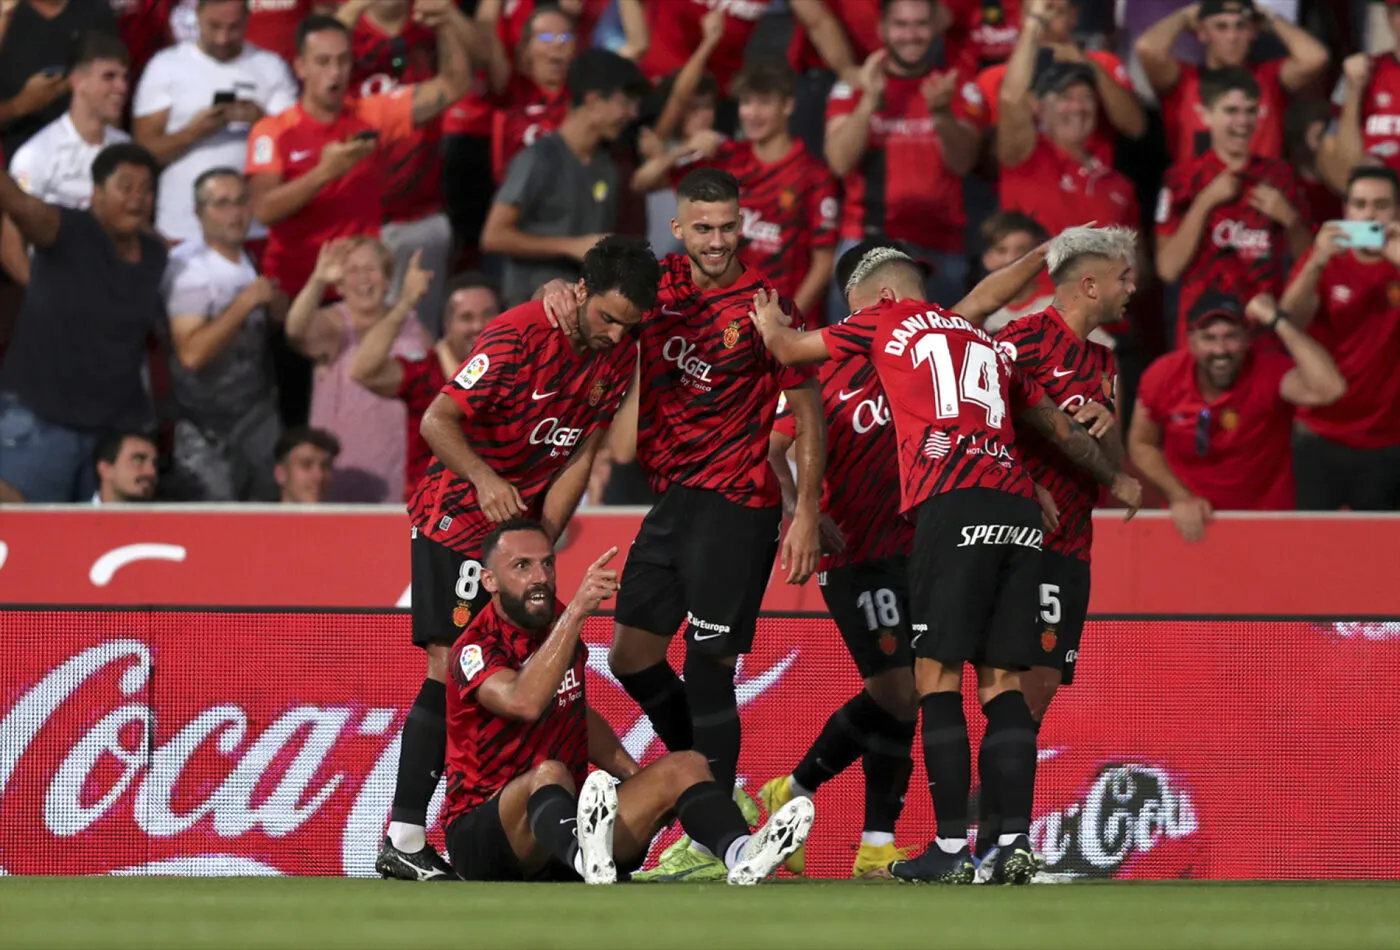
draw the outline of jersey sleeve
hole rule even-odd
[[[1043,330],[1032,325],[1038,322],[1028,317],[1022,317],[1003,326],[994,336],[997,347],[1014,365],[1026,371],[1032,370],[1041,360],[1036,341],[1044,338]]]
[[[780,395],[774,423],[772,430],[794,441],[797,434],[796,419],[789,406],[785,395]]]
[[[1090,52],[1089,57],[1097,62],[1119,86],[1129,90],[1133,89],[1131,76],[1123,62],[1116,54],[1105,51]]]
[[[173,97],[171,93],[171,78],[167,65],[168,57],[157,55],[143,71],[133,99],[132,114],[134,118],[143,118],[170,109],[173,105]]]
[[[518,331],[513,325],[489,325],[482,333],[471,357],[442,389],[442,393],[450,397],[469,418],[510,403],[516,387],[516,381],[525,358],[524,347]]]
[[[454,648],[452,660],[449,667],[458,696],[465,700],[479,687],[497,673],[512,670],[507,656],[498,639],[489,629],[478,632],[469,627],[459,644]]]
[[[1155,215],[1156,233],[1160,235],[1173,235],[1180,225],[1181,219],[1189,208],[1192,198],[1185,190],[1186,178],[1177,167],[1168,170],[1159,193]]]
[[[32,139],[17,149],[10,163],[9,172],[17,184],[25,193],[43,200],[47,200],[46,190],[47,176],[44,170],[46,163]]]
[[[854,356],[868,356],[872,350],[877,323],[874,315],[868,311],[857,311],[841,322],[822,328],[821,332],[831,358],[842,359]]]
[[[370,96],[359,100],[358,115],[380,133],[380,146],[389,145],[405,140],[413,134],[415,128],[412,116],[412,102],[417,86],[405,86],[388,93]]]
[[[962,110],[968,121],[980,128],[988,128],[995,127],[999,118],[998,100],[1000,83],[1005,71],[1004,67],[994,66],[982,70],[976,77],[963,83],[956,98],[962,103]]]
[[[851,114],[855,110],[863,95],[863,91],[843,82],[836,82],[828,98],[825,117],[827,122],[838,117]]]
[[[835,247],[837,241],[837,231],[839,223],[839,203],[836,179],[824,165],[820,167],[814,167],[814,174],[819,177],[810,194],[808,211],[809,219],[814,225],[811,235],[811,245],[814,249]]]
[[[281,175],[284,170],[284,159],[280,143],[280,133],[282,126],[277,117],[264,117],[254,125],[249,135],[246,168],[246,174],[272,174]]]
[[[182,316],[214,317],[214,298],[209,282],[200,271],[186,260],[168,265],[165,292],[166,311],[170,321]]]
[[[1047,396],[1044,389],[1031,373],[1012,363],[1009,381],[1010,408],[1013,414],[1037,405]]]

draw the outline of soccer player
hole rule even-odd
[[[909,256],[886,247],[868,251],[851,270],[847,291],[851,305],[862,307],[841,323],[810,334],[784,326],[783,316],[766,295],[755,295],[753,319],[767,345],[784,365],[867,356],[874,366],[889,403],[900,449],[901,513],[916,519],[910,563],[910,611],[916,687],[921,699],[923,753],[938,824],[937,838],[918,859],[893,862],[889,873],[902,880],[971,883],[975,869],[967,845],[967,805],[971,782],[970,749],[960,690],[964,663],[974,663],[987,726],[979,759],[984,787],[992,788],[1003,812],[1001,850],[995,881],[1028,884],[1035,870],[1028,836],[1036,755],[1035,725],[1020,687],[1020,675],[1035,659],[1034,605],[1038,600],[1042,518],[1031,483],[1015,451],[1014,417],[1039,431],[1134,510],[1140,502],[1141,487],[1110,461],[1085,429],[1054,406],[1037,382],[1016,370],[992,339],[963,317],[923,301],[922,275]]]
[[[499,315],[482,331],[472,355],[424,414],[421,430],[435,456],[410,503],[412,575],[413,642],[427,652],[427,675],[405,723],[391,821],[375,866],[381,874],[414,881],[444,876],[449,870],[425,839],[426,812],[442,767],[446,743],[445,708],[448,653],[459,632],[489,599],[481,583],[480,545],[492,525],[523,515],[539,518],[550,536],[557,540],[580,500],[602,432],[619,406],[636,366],[635,329],[655,300],[661,275],[649,245],[639,239],[609,236],[585,255],[577,294],[582,298],[577,323],[565,332],[551,326],[542,305],[533,301]]]
[[[1093,330],[1120,320],[1134,287],[1136,233],[1126,228],[1069,228],[1051,242],[1046,259],[1056,298],[1046,309],[1013,322],[996,334],[997,343],[1020,371],[1037,380],[1053,403],[1087,428],[1112,463],[1121,467],[1125,452],[1115,417],[1116,374],[1112,351],[1089,338]],[[1039,587],[1040,651],[1020,681],[1037,732],[1058,686],[1072,683],[1089,602],[1092,510],[1099,496],[1099,486],[1085,470],[1073,464],[1035,430],[1020,429],[1016,436],[1029,477],[1052,494],[1060,525],[1043,540]],[[979,860],[978,877],[990,877],[995,863],[984,861],[1000,835],[995,798],[985,788],[979,798],[980,810],[975,855]]]
[[[586,618],[618,590],[618,572],[606,566],[618,551],[613,547],[591,565],[571,603],[565,608],[556,598],[554,538],[538,520],[512,519],[495,526],[481,543],[482,586],[492,597],[455,643],[450,659],[448,786],[444,816],[449,853],[459,877],[466,880],[583,880],[590,884],[611,884],[618,874],[641,864],[657,831],[675,815],[695,839],[723,858],[729,884],[752,885],[766,879],[807,836],[815,813],[809,800],[792,801],[754,835],[728,790],[714,780],[700,754],[673,752],[643,768],[629,755],[605,719],[587,706],[585,680],[587,650],[579,640]],[[603,770],[588,775],[589,762]]]
[[[798,496],[793,521],[783,541],[781,562],[789,584],[803,584],[820,561],[819,500],[825,457],[825,428],[819,393],[809,371],[783,368],[764,348],[747,317],[755,292],[772,290],[766,278],[742,265],[736,254],[740,233],[739,186],[732,175],[715,169],[695,169],[680,181],[673,231],[686,253],[666,256],[656,309],[642,325],[637,457],[659,499],[646,516],[626,560],[609,663],[624,689],[641,706],[669,751],[693,749],[704,754],[717,782],[729,788],[734,784],[742,735],[734,682],[737,658],[751,649],[757,617],[780,538],[781,492],[766,456],[780,389],[797,419]],[[662,874],[697,881],[722,877],[724,869],[716,856],[683,847],[669,851]],[[666,660],[670,640],[685,622],[684,682]],[[571,302],[566,294],[551,294],[566,326]]]

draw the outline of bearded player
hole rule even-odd
[[[678,210],[671,229],[686,251],[665,257],[656,309],[648,314],[640,333],[638,459],[659,499],[645,517],[626,561],[609,664],[625,691],[639,704],[669,751],[693,749],[704,755],[719,784],[733,786],[742,738],[734,680],[737,658],[751,649],[759,610],[780,542],[781,492],[766,455],[780,390],[796,418],[797,501],[794,519],[783,541],[781,562],[788,584],[803,584],[820,561],[819,504],[825,456],[825,427],[819,393],[809,370],[783,368],[765,348],[747,317],[755,292],[772,292],[771,283],[737,259],[741,228],[738,183],[728,172],[705,168],[690,172],[677,184]],[[647,879],[721,880],[726,872],[718,857],[682,839]],[[666,658],[670,640],[684,623],[686,647],[683,682]],[[575,301],[565,293],[545,296],[567,327]],[[775,295],[774,307],[800,321],[800,314]]]
[[[405,722],[390,823],[375,864],[380,875],[413,881],[445,877],[451,871],[425,839],[426,816],[445,755],[448,652],[464,626],[487,603],[479,547],[492,525],[521,516],[537,517],[551,537],[557,539],[575,510],[586,486],[596,447],[628,387],[636,361],[635,329],[655,300],[660,273],[650,246],[640,238],[610,237],[599,241],[584,257],[576,293],[582,301],[577,322],[566,332],[552,325],[539,302],[525,303],[498,316],[481,332],[471,356],[426,411],[420,431],[435,455],[410,501],[412,641],[427,652],[427,674]]]
[[[899,445],[901,513],[916,519],[910,564],[910,609],[915,685],[921,701],[923,754],[938,825],[936,838],[919,858],[892,862],[889,873],[900,880],[971,884],[975,870],[966,840],[972,758],[961,694],[963,665],[970,662],[977,668],[979,698],[987,723],[979,758],[984,787],[992,789],[1002,809],[1001,855],[993,880],[1029,884],[1036,870],[1028,836],[1037,748],[1033,721],[1020,686],[1020,675],[1034,662],[1042,521],[1033,486],[1015,452],[1014,417],[1036,429],[1136,511],[1141,487],[1111,462],[1084,428],[1055,407],[1036,382],[1018,371],[988,336],[963,317],[923,301],[922,273],[908,256],[885,247],[868,251],[851,271],[846,293],[852,305],[862,307],[840,324],[807,334],[785,326],[782,313],[765,294],[756,296],[753,319],[771,350],[784,365],[863,356],[873,364],[889,403]]]
[[[692,752],[671,753],[640,769],[604,718],[587,706],[585,679],[587,650],[579,638],[587,617],[618,590],[617,571],[606,566],[618,551],[613,547],[590,566],[572,602],[566,608],[556,599],[554,539],[537,520],[515,519],[498,524],[481,543],[482,585],[492,596],[451,649],[445,825],[449,854],[458,877],[466,880],[615,882],[618,872],[639,866],[656,832],[675,815],[693,837],[723,859],[729,884],[750,885],[765,880],[806,837],[815,815],[810,802],[792,802],[753,834],[728,788],[717,784],[701,756]],[[590,762],[603,771],[587,773]]]
[[[1136,233],[1130,229],[1077,227],[1064,231],[1050,243],[1047,262],[1056,297],[1047,309],[1010,322],[996,335],[997,344],[1020,370],[1037,381],[1056,405],[1086,427],[1112,463],[1121,467],[1125,453],[1115,416],[1116,374],[1112,350],[1087,338],[1097,328],[1120,321],[1134,288]],[[1073,681],[1089,604],[1093,509],[1099,497],[1099,484],[1083,469],[1075,465],[1035,430],[1018,426],[1017,445],[1030,477],[1051,492],[1059,515],[1059,527],[1044,538],[1039,589],[1040,649],[1029,670],[1021,676],[1021,686],[1037,731],[1058,688]],[[980,880],[991,878],[1001,823],[995,799],[985,788],[980,796],[975,856]]]

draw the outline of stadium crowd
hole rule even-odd
[[[553,280],[577,281],[583,256],[604,234],[645,234],[658,257],[681,247],[672,227],[678,179],[696,166],[728,170],[742,185],[742,255],[815,325],[842,320],[848,307],[832,276],[839,255],[874,234],[899,240],[927,268],[927,298],[951,307],[980,279],[1075,224],[1123,225],[1142,232],[1127,319],[1093,331],[1116,354],[1119,404],[1131,461],[1188,538],[1200,538],[1214,510],[1400,510],[1400,185],[1400,2],[1368,4],[1053,0],[137,0],[0,0],[0,212],[0,500],[33,502],[238,501],[397,503],[410,496],[433,456],[417,430],[428,404],[468,359],[485,324]],[[647,504],[654,498],[636,464],[634,397],[598,453],[587,487],[591,503]],[[1043,274],[986,323],[990,332],[1045,307],[1054,291]],[[1295,364],[1342,383],[1300,400],[1284,381]],[[1263,329],[1273,308],[1320,347],[1315,353]]]

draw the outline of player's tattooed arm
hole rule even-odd
[[[470,33],[474,28],[471,22],[452,2],[419,1],[415,6],[414,18],[423,25],[437,30],[438,74],[431,80],[413,87],[411,109],[412,122],[416,126],[423,126],[433,121],[469,91],[472,78],[472,70],[469,53]]]
[[[770,295],[761,289],[754,297],[754,308],[750,311],[749,316],[767,348],[782,365],[789,366],[824,362],[832,357],[821,331],[797,331],[791,327],[791,318],[781,310],[779,295],[775,292]]]
[[[1057,446],[1066,457],[1090,473],[1118,499],[1129,507],[1129,519],[1141,504],[1141,487],[1136,480],[1122,473],[1121,466],[1110,460],[1098,443],[1085,428],[1056,407],[1048,396],[1042,396],[1039,403],[1018,413],[1018,421],[1034,429]]]
[[[593,708],[589,707],[587,711],[588,753],[590,763],[620,780],[626,780],[640,771],[640,766],[636,761],[625,749],[610,724]]]
[[[954,306],[952,311],[974,325],[980,326],[986,319],[1013,300],[1026,284],[1035,278],[1044,267],[1049,247],[1048,242],[1029,252],[1017,261],[989,275],[976,285],[971,292]]]
[[[1104,453],[1114,465],[1121,468],[1125,457],[1118,421],[1110,407],[1098,402],[1088,401],[1074,415],[1074,421],[1084,426],[1092,437],[1097,440]]]

